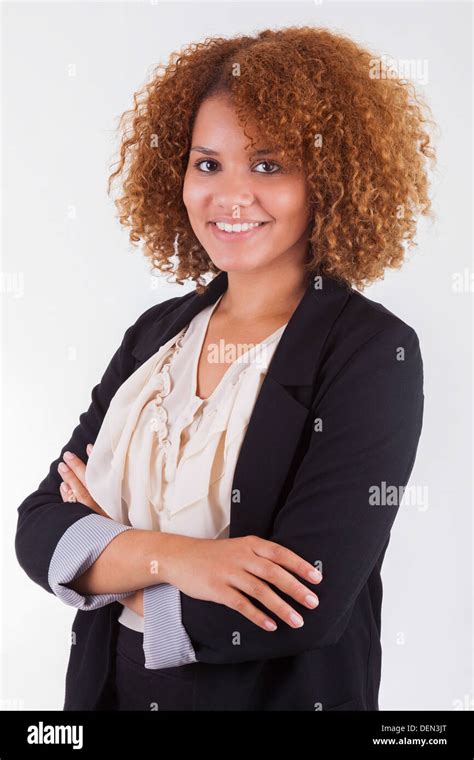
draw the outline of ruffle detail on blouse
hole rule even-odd
[[[122,484],[130,440],[143,407],[149,399],[150,391],[150,382],[160,384],[157,369],[181,334],[177,334],[162,346],[159,351],[142,364],[118,389],[110,403],[87,463],[85,474],[86,485],[92,497],[111,518],[130,526],[127,503],[122,499]]]

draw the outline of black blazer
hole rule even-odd
[[[403,491],[413,468],[423,417],[423,365],[416,331],[380,304],[326,276],[314,276],[282,335],[257,398],[236,465],[232,490],[240,490],[240,502],[231,502],[230,538],[252,534],[285,545],[312,564],[322,562],[323,581],[318,585],[299,579],[318,593],[320,605],[309,610],[274,587],[275,591],[303,615],[304,626],[295,630],[277,617],[278,630],[268,633],[231,608],[181,594],[182,621],[196,652],[195,710],[377,710],[381,667],[381,566]],[[227,272],[219,272],[203,295],[193,292],[167,300],[145,311],[127,331],[98,385],[92,389],[92,402],[38,488],[20,504],[15,545],[18,562],[30,578],[51,593],[47,571],[54,549],[67,528],[93,510],[80,503],[62,503],[57,465],[67,449],[86,461],[86,444],[95,441],[108,406],[117,389],[136,369],[227,288]],[[114,648],[122,605],[116,601],[94,611],[76,611],[63,710],[113,710],[113,679]]]

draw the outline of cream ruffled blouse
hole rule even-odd
[[[201,538],[225,538],[229,536],[231,491],[235,467],[246,428],[270,361],[287,322],[260,343],[234,357],[228,357],[229,345],[217,361],[232,362],[210,396],[202,400],[196,393],[198,364],[210,317],[221,299],[222,294],[215,303],[201,310],[186,327],[166,343],[121,385],[111,401],[87,464],[85,475],[87,488],[94,499],[112,519],[139,529],[157,530]],[[143,631],[143,618],[125,607],[119,621],[137,631]]]

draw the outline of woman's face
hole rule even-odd
[[[231,102],[224,97],[212,97],[202,103],[196,117],[183,189],[183,200],[195,235],[215,265],[221,270],[228,271],[249,272],[275,264],[299,265],[305,260],[311,218],[307,205],[307,185],[304,175],[288,165],[283,166],[274,150],[278,146],[264,145],[260,141],[251,155],[243,149],[249,141],[238,123]],[[265,224],[248,231],[222,231],[215,226],[216,221],[233,225],[254,222]]]

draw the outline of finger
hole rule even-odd
[[[66,483],[73,492],[77,500],[86,503],[86,501],[90,496],[88,491],[76,474],[69,466],[62,462],[58,466],[58,470],[65,483]]]
[[[60,484],[60,489],[63,499],[67,489],[69,487],[68,496],[65,501],[78,501],[94,510],[96,513],[108,518],[110,517],[95,501],[88,491],[87,487],[82,484],[75,474],[66,464],[62,462],[57,466],[59,471],[64,480],[64,484]]]
[[[242,594],[235,590],[231,590],[226,593],[223,603],[230,608],[235,610],[262,629],[266,631],[272,631],[277,629],[277,625],[275,621],[265,615],[262,611],[258,609]]]
[[[313,609],[319,605],[319,598],[314,592],[299,581],[295,576],[278,565],[266,559],[262,559],[255,555],[255,562],[246,565],[246,570],[255,576],[271,584],[306,607]],[[286,605],[288,617],[293,609],[288,605]]]
[[[240,584],[240,589],[250,596],[258,600],[271,612],[272,612],[293,628],[298,628],[303,626],[304,622],[302,616],[298,613],[280,597],[265,583],[258,578],[250,574],[246,574]]]
[[[308,580],[312,583],[320,583],[323,577],[321,572],[294,552],[278,543],[255,537],[253,548],[258,555],[271,561]]]
[[[72,471],[81,483],[86,486],[85,474],[86,466],[84,462],[72,452],[66,451],[63,456],[64,460],[66,464]]]
[[[91,444],[89,443],[86,448],[86,451],[89,457],[92,452],[93,448],[93,444]]]
[[[60,492],[64,502],[70,502],[75,501],[75,497],[74,494],[67,484],[63,481],[60,485]]]

